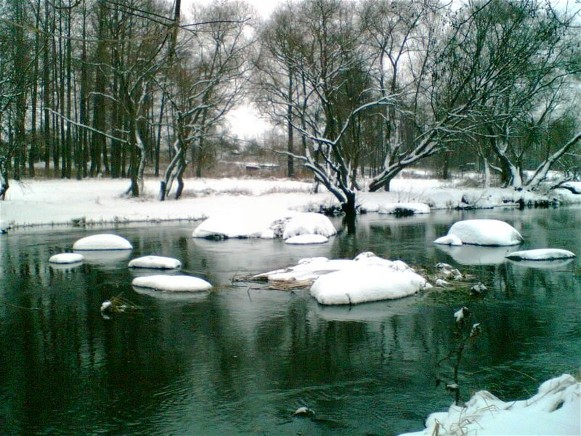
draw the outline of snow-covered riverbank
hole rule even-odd
[[[29,180],[22,182],[11,181],[6,201],[0,202],[0,219],[4,226],[59,225],[83,222],[88,224],[180,220],[200,220],[207,217],[223,215],[232,216],[242,213],[260,216],[280,214],[287,210],[318,210],[321,205],[329,206],[337,203],[329,192],[311,193],[313,183],[281,179],[190,179],[185,181],[185,189],[182,199],[159,202],[157,196],[160,182],[156,179],[148,179],[145,183],[145,193],[140,199],[129,198],[124,194],[128,186],[128,180],[96,179],[80,180]],[[362,207],[371,212],[387,209],[395,203],[423,203],[434,209],[443,209],[459,207],[487,208],[492,207],[512,207],[519,201],[530,202],[555,198],[564,203],[581,203],[581,195],[576,195],[566,190],[555,191],[549,198],[534,194],[498,188],[482,189],[462,187],[459,179],[453,182],[424,179],[399,178],[392,181],[392,192],[360,193],[358,200]]]

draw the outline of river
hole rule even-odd
[[[446,358],[458,345],[452,313],[466,305],[482,328],[480,336],[465,348],[459,368],[461,398],[466,401],[475,390],[487,389],[503,399],[520,399],[533,395],[541,381],[563,373],[578,375],[581,364],[581,277],[579,260],[542,268],[503,261],[507,249],[476,248],[444,249],[431,244],[457,220],[472,218],[498,218],[516,227],[526,240],[518,249],[551,247],[581,253],[581,208],[513,210],[509,209],[435,213],[402,219],[374,214],[359,216],[356,234],[341,233],[326,244],[313,246],[289,246],[278,240],[243,240],[209,241],[190,238],[195,223],[18,229],[0,237],[0,433],[5,434],[285,434],[396,434],[423,428],[423,420],[430,412],[447,409],[454,398],[435,379],[450,376],[453,368]],[[233,277],[289,266],[306,257],[351,258],[365,250],[427,270],[439,262],[448,262],[472,278],[455,290],[435,291],[399,300],[348,307],[322,307],[306,291],[271,291],[253,283],[234,283]],[[181,259],[184,271],[209,280],[215,286],[211,293],[186,298],[134,292],[130,281],[138,274],[127,269],[129,259],[152,253]],[[89,234],[114,232],[128,238],[135,248],[130,252],[91,256],[77,268],[54,268],[47,263],[50,255],[70,250],[76,240]],[[100,312],[101,302],[120,294],[140,309],[104,319]],[[470,285],[482,281],[489,290],[483,297],[471,296]],[[309,416],[292,416],[303,405],[315,412]]]

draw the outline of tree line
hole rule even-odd
[[[140,196],[145,167],[161,178],[160,199],[182,195],[184,170],[191,164],[200,173],[217,138],[224,134],[224,115],[244,99],[250,101],[286,135],[287,172],[292,178],[299,163],[338,198],[346,213],[355,213],[357,190],[389,189],[390,181],[404,169],[431,158],[445,174],[452,163],[479,162],[486,174],[497,171],[506,186],[535,188],[557,164],[570,176],[578,173],[580,63],[578,11],[558,10],[547,0],[471,0],[462,5],[436,0],[301,0],[286,2],[261,22],[248,4],[236,1],[219,1],[184,13],[180,0],[170,3],[159,0],[0,0],[0,172],[6,188],[8,178],[34,177],[39,164],[58,177],[82,179],[102,174],[130,179],[128,194]],[[370,182],[362,187],[362,175]]]

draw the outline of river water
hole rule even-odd
[[[5,434],[299,434],[394,434],[423,428],[423,420],[429,412],[446,409],[454,399],[435,379],[450,379],[453,367],[446,357],[459,346],[452,313],[466,305],[482,328],[480,336],[465,348],[459,368],[461,398],[466,401],[475,390],[488,389],[504,400],[531,397],[540,382],[563,373],[578,374],[581,366],[581,277],[579,260],[544,268],[504,262],[507,249],[478,248],[441,249],[431,243],[457,220],[472,218],[498,218],[516,227],[527,241],[518,249],[552,247],[581,253],[581,208],[561,208],[548,210],[495,210],[471,212],[437,212],[421,217],[399,218],[370,214],[359,217],[356,235],[341,234],[321,246],[288,246],[278,240],[229,240],[220,242],[191,239],[194,223],[82,228],[55,227],[17,230],[0,237],[0,433]],[[472,278],[452,291],[436,291],[400,300],[347,307],[322,307],[306,291],[271,291],[252,283],[233,283],[233,277],[289,266],[306,257],[350,258],[366,250],[425,269],[443,261],[454,265]],[[211,293],[187,298],[134,292],[130,282],[136,274],[127,268],[128,259],[152,253],[181,259],[184,271],[207,279],[216,286]],[[69,250],[78,238],[101,232],[115,232],[132,241],[134,251],[89,257],[82,266],[71,269],[50,267],[48,257]],[[103,319],[99,309],[102,302],[118,294],[140,307],[137,311]],[[489,288],[484,297],[473,297],[468,289],[479,280]],[[301,405],[314,410],[311,416],[292,416]]]

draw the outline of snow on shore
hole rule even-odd
[[[399,436],[459,435],[577,435],[581,434],[581,384],[572,376],[566,374],[547,381],[541,384],[536,395],[526,400],[503,402],[488,391],[479,391],[462,407],[453,405],[447,412],[433,413],[427,418],[425,430]]]
[[[34,225],[84,223],[89,224],[182,220],[196,221],[220,215],[235,216],[236,212],[253,210],[283,215],[290,210],[297,211],[318,210],[319,205],[336,205],[336,200],[327,192],[311,194],[312,183],[308,181],[249,179],[187,179],[182,199],[158,202],[159,179],[146,179],[143,197],[135,199],[125,196],[129,184],[127,180],[101,178],[80,180],[28,180],[23,182],[11,181],[5,201],[0,202],[0,220],[2,228]],[[432,209],[447,209],[457,207],[466,207],[466,199],[471,203],[467,205],[476,208],[485,206],[510,207],[520,200],[527,202],[544,198],[532,193],[496,188],[486,189],[464,188],[450,182],[427,179],[412,179],[400,177],[393,180],[391,192],[363,192],[358,195],[358,202],[369,212],[396,203],[420,203],[428,205]],[[566,189],[554,191],[554,197],[565,203],[581,203],[581,195],[577,195]]]

